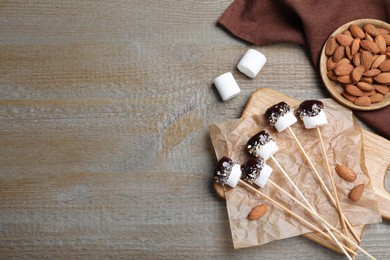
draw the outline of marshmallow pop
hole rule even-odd
[[[243,170],[244,179],[250,183],[254,183],[260,187],[261,188],[263,188],[266,184],[273,170],[271,167],[266,164],[262,158],[255,158],[251,157],[245,164],[242,168]]]
[[[240,180],[241,176],[242,173],[240,164],[234,163],[230,158],[226,157],[222,157],[219,161],[215,170],[215,180],[222,185],[226,184],[232,187],[235,188]]]
[[[319,127],[328,123],[324,107],[324,105],[321,101],[317,100],[306,100],[301,103],[299,107],[298,112],[300,118],[303,122],[306,129],[310,129],[317,128],[317,133],[320,140],[322,151],[326,164],[329,177],[331,181],[334,199],[336,208],[338,211],[343,228],[344,234],[347,234],[346,227],[347,223],[346,222],[345,217],[340,204],[333,176],[326,153],[322,137],[321,131]]]
[[[276,143],[269,134],[268,132],[264,131],[260,131],[255,135],[248,140],[247,145],[247,149],[249,153],[250,154],[258,158],[262,158],[265,160],[267,160],[279,150],[278,145],[277,147]]]
[[[302,102],[299,107],[298,112],[300,119],[303,121],[305,128],[310,129],[315,128],[318,126],[324,125],[328,123],[327,117],[325,112],[324,105],[321,101],[317,100],[307,100],[303,102]]]
[[[271,126],[273,126],[278,130],[276,131],[281,132],[288,128],[292,125],[297,122],[297,119],[294,114],[292,109],[291,108],[288,104],[284,102],[281,102],[277,104],[273,106],[272,106],[266,110],[265,115],[267,119]]]

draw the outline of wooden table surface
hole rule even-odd
[[[295,45],[279,44],[262,47],[252,46],[233,37],[216,25],[216,21],[231,2],[222,0],[186,1],[119,0],[71,1],[20,1],[0,1],[0,259],[49,259],[270,259],[345,259],[341,256],[302,237],[291,238],[252,248],[233,250],[225,203],[213,191],[211,181],[216,159],[207,129],[213,122],[223,122],[240,116],[250,95],[259,87],[269,87],[298,99],[329,97],[311,64],[306,49]],[[385,220],[382,224],[367,225],[361,245],[380,260],[390,257],[390,223]],[[236,70],[236,64],[246,50],[252,47],[263,52],[269,60],[257,78],[251,80]],[[240,96],[223,103],[212,84],[214,77],[231,70],[242,90]]]

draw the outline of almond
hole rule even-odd
[[[333,54],[335,50],[338,46],[338,45],[335,38],[334,37],[330,37],[327,42],[325,46],[325,54],[329,56],[333,55]]]
[[[374,80],[370,77],[362,77],[360,81],[368,83],[372,83],[373,81]]]
[[[340,177],[349,182],[352,182],[356,180],[357,176],[355,172],[351,169],[350,168],[340,164],[336,164],[335,171],[336,169],[336,172]]]
[[[342,34],[352,37],[353,37],[349,30],[344,30],[346,31],[342,32]]]
[[[363,65],[361,65],[356,67],[355,67],[351,73],[351,78],[353,82],[357,82],[360,81],[361,78],[363,74],[365,69]]]
[[[337,81],[337,77],[338,78],[336,74],[335,74],[333,70],[327,72],[327,77],[332,80]]]
[[[351,26],[350,24],[349,31],[351,32],[352,36],[356,37],[357,38],[362,39],[366,36],[365,35],[362,29],[356,25],[352,24]]]
[[[343,76],[339,76],[337,77],[337,81],[341,83],[352,83],[352,81],[350,75],[347,75]]]
[[[338,34],[336,37],[337,42],[342,46],[347,47],[345,46],[350,46],[352,43],[354,39],[352,37],[345,34]]]
[[[348,75],[353,71],[354,67],[353,65],[349,64],[340,64],[336,66],[334,72],[335,70],[335,74],[339,76],[343,76]],[[380,69],[378,75],[381,72]]]
[[[390,71],[390,60],[385,60],[387,61],[382,62],[380,66],[379,65],[379,69],[383,72],[385,72]]]
[[[381,93],[381,94],[385,95],[389,93],[389,89],[388,86],[375,84],[373,86],[377,92]]]
[[[383,54],[383,55],[378,56],[373,62],[371,66],[371,69],[377,69],[386,59],[386,55]]]
[[[373,77],[379,75],[381,72],[381,70],[377,69],[370,69],[372,70],[368,70],[363,73],[363,76],[368,77]]]
[[[268,210],[268,209],[267,205],[261,204],[262,205],[258,205],[253,208],[252,209],[250,213],[248,214],[247,218],[250,220],[257,220],[263,216]]]
[[[354,86],[356,85],[348,84],[345,88],[346,91],[350,94],[354,96],[359,97],[363,95],[362,90],[361,91],[358,87]]]
[[[336,65],[335,61],[334,63],[332,57],[329,57],[327,61],[326,67],[327,65],[327,70],[329,71],[333,70],[336,66]]]
[[[365,38],[363,38],[370,41],[374,41],[374,40],[370,34],[366,33],[365,34]]]
[[[357,97],[355,101],[354,100],[354,104],[358,106],[362,106],[364,107],[369,106],[371,105],[371,101],[370,97],[366,96],[362,95],[364,96]]]
[[[390,34],[382,34],[383,38],[385,39],[386,45],[390,45]]]
[[[380,53],[385,53],[386,51],[386,42],[383,36],[381,35],[377,35],[375,38],[375,42],[379,48],[380,52],[379,50]]]
[[[366,24],[365,26],[364,24],[363,30],[370,35],[375,37],[376,36],[380,33],[374,25],[370,24]]]
[[[352,62],[354,66],[358,66],[361,65],[361,53],[357,52],[358,53],[355,53],[353,57]]]
[[[357,97],[352,95],[345,91],[343,91],[342,94],[345,98],[351,102],[354,102],[355,101]]]
[[[389,34],[390,33],[387,29],[383,28],[377,28],[377,29],[381,35],[385,34]]]
[[[374,88],[373,90],[372,88],[372,90],[365,91],[361,91],[363,92],[363,96],[369,96],[369,97],[377,93]]]
[[[360,40],[359,38],[355,38],[352,43],[351,46],[351,55],[354,55],[359,50],[360,46]]]
[[[345,47],[343,46],[337,46],[334,52],[333,57],[333,61],[336,62],[337,62],[343,58],[345,53]]]
[[[368,83],[363,82],[359,82],[355,85],[357,85],[357,87],[363,91],[367,91],[374,90],[374,89],[373,85],[372,85]]]
[[[354,57],[353,56],[351,52],[351,47],[350,46],[346,46],[345,49],[345,56],[348,57],[346,58],[350,60]]]
[[[371,53],[375,54],[379,52],[380,52],[380,50],[378,46],[375,42],[367,40],[363,40],[360,42],[360,46],[364,49],[371,52]]]
[[[359,201],[364,191],[364,184],[360,184],[356,186],[355,186],[350,192],[348,196],[350,200],[354,201],[355,202]]]
[[[383,84],[390,84],[390,73],[388,72],[384,72],[386,73],[381,73],[375,77],[374,78],[375,81],[380,83]]]
[[[361,55],[361,64],[364,66],[365,70],[369,70],[371,67],[373,61],[373,57],[371,52],[367,51],[363,51]]]
[[[372,103],[376,103],[380,102],[384,99],[384,95],[383,95],[379,93],[376,93],[370,96],[371,102]]]

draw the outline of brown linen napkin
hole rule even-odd
[[[372,18],[389,22],[390,16],[390,0],[346,0],[344,1],[336,0],[235,0],[218,20],[219,24],[236,36],[255,45],[264,45],[283,42],[294,43],[301,45],[306,45],[309,49],[314,67],[318,70],[319,58],[321,50],[328,36],[341,25],[355,19]],[[383,136],[390,140],[390,105],[385,108],[374,111],[353,111],[356,116]]]

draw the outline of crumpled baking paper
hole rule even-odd
[[[350,111],[330,99],[324,99],[324,103],[329,123],[320,127],[322,136],[343,212],[353,226],[381,222],[378,204],[375,194],[372,188],[364,162],[363,142],[361,130]],[[292,136],[287,130],[279,133],[266,122],[263,110],[255,114],[242,118],[210,126],[210,135],[218,159],[224,156],[228,156],[236,162],[242,164],[250,157],[246,151],[246,143],[253,135],[262,130],[268,131],[276,142],[280,149],[275,155],[275,157],[320,215],[336,228],[342,228],[338,213],[327,197],[320,184]],[[281,209],[243,186],[238,185],[235,189],[225,187],[226,202],[234,248],[241,248],[265,244],[272,241],[300,235],[313,231]],[[303,124],[298,118],[298,122],[291,127],[306,151],[329,190],[333,193],[331,184],[324,159],[318,134],[316,129],[305,129]],[[285,195],[269,185],[260,190],[310,222],[323,229],[314,217]],[[268,160],[267,164],[274,169],[270,179],[302,201],[272,160]],[[358,178],[353,183],[344,181],[334,171],[336,163],[350,167],[358,174]],[[267,204],[269,208],[268,212],[261,218],[255,221],[249,221],[246,216],[256,204]],[[353,202],[347,198],[352,187],[362,183],[366,185],[362,198],[357,202]],[[289,103],[293,108],[297,109],[299,103]]]

